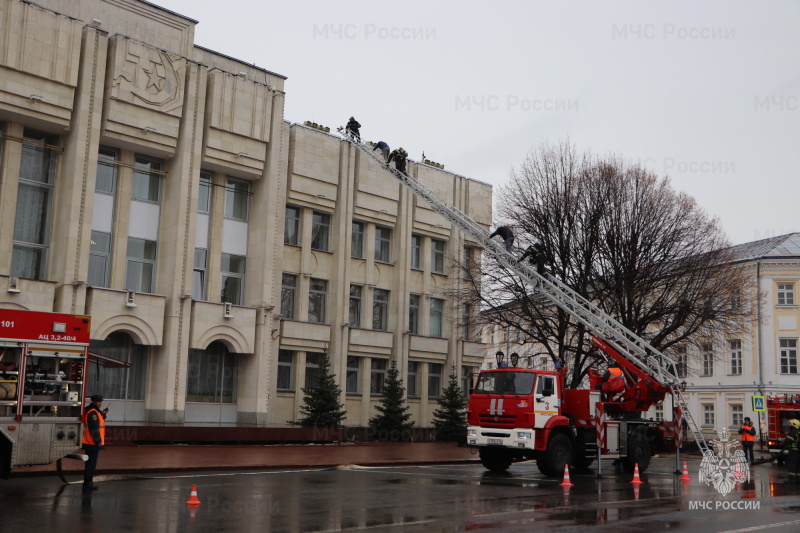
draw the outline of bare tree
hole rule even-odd
[[[733,264],[724,235],[716,219],[710,218],[689,195],[673,190],[667,178],[660,178],[640,167],[613,157],[597,158],[587,153],[578,153],[573,145],[563,142],[555,146],[544,145],[529,153],[522,165],[511,173],[509,182],[498,190],[499,215],[512,226],[521,247],[534,242],[543,244],[549,256],[548,271],[663,352],[678,343],[689,343],[700,327],[713,327],[748,317],[749,307],[742,301],[749,296],[741,269]],[[578,384],[601,355],[593,350],[585,327],[548,301],[538,297],[512,273],[485,257],[480,270],[473,268],[467,273],[467,293],[460,296],[482,306],[485,322],[524,331],[526,339],[543,347],[553,360],[569,364],[572,387]]]

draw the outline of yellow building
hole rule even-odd
[[[432,412],[453,365],[461,376],[480,365],[484,350],[464,325],[475,311],[445,296],[461,283],[452,258],[477,253],[463,235],[353,146],[316,125],[289,124],[284,118],[285,77],[194,44],[194,20],[142,1],[44,0],[35,5],[18,0],[0,0],[0,307],[92,315],[92,351],[132,364],[129,368],[90,367],[88,392],[102,392],[111,403],[110,423],[220,424],[282,425],[299,417],[303,387],[315,380],[320,354],[327,353],[342,390],[349,426],[365,426],[374,410],[390,360],[397,360],[417,427],[430,427]],[[409,173],[488,228],[491,220],[491,186],[431,166],[410,162]]]

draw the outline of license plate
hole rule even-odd
[[[488,444],[491,445],[502,445],[502,439],[499,439],[491,438],[489,439],[488,440]]]

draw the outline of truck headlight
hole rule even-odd
[[[532,438],[532,434],[529,432],[517,432],[517,439],[524,440],[526,439],[529,440]]]
[[[477,435],[477,431],[474,429],[468,429],[467,432],[467,436],[470,437],[476,437]]]

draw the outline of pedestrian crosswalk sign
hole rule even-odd
[[[765,405],[764,396],[752,396],[753,411],[758,412],[762,412],[766,410]]]

